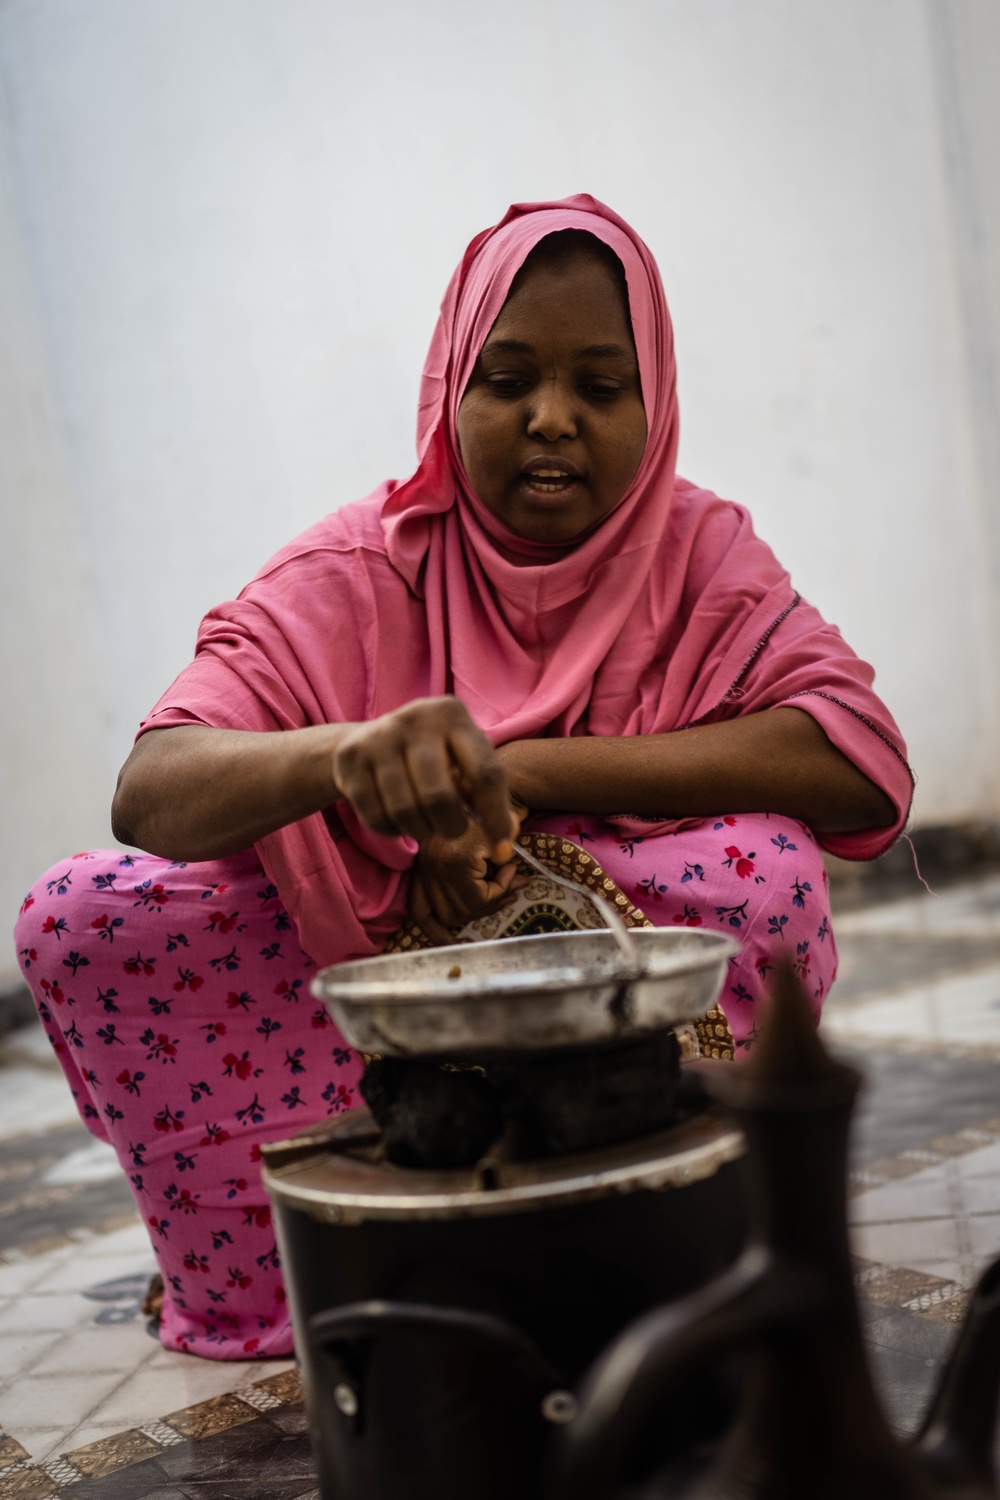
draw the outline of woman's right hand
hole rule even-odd
[[[374,831],[390,835],[406,834],[421,843],[437,835],[449,840],[460,838],[468,827],[470,813],[482,827],[493,862],[505,865],[512,857],[517,821],[512,814],[504,771],[495,750],[458,698],[446,696],[415,700],[375,720],[351,726],[333,750],[333,776],[339,794],[350,802],[364,823]]]

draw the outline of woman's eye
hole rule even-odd
[[[604,400],[613,399],[621,394],[621,388],[616,385],[610,385],[597,382],[585,383],[582,388],[589,396]]]
[[[487,383],[492,390],[505,394],[517,394],[526,388],[529,382],[522,377],[499,375],[489,377]]]

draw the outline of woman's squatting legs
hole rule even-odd
[[[260,1185],[260,1146],[355,1105],[361,1064],[308,991],[315,965],[302,953],[293,924],[254,854],[198,864],[173,863],[151,856],[104,850],[78,855],[53,867],[32,887],[17,922],[16,943],[22,970],[86,1125],[115,1148],[153,1244],[166,1289],[160,1337],[166,1346],[220,1359],[289,1355],[292,1344],[269,1206]]]

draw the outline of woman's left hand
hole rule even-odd
[[[409,915],[436,944],[453,943],[453,931],[471,921],[490,914],[507,905],[528,882],[529,877],[520,872],[515,858],[498,866],[489,859],[489,849],[481,827],[471,821],[466,832],[454,840],[436,834],[421,842],[411,876]],[[513,810],[520,824],[528,812],[523,806],[515,806]]]

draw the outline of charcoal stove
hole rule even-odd
[[[623,982],[608,933],[559,934],[343,964],[321,975],[315,988],[352,1044],[380,1048],[365,1074],[366,1107],[265,1149],[264,1181],[274,1206],[322,1500],[532,1500],[542,1496],[552,1436],[576,1415],[574,1389],[610,1341],[636,1316],[707,1281],[737,1258],[746,1222],[736,1173],[743,1136],[707,1099],[695,1067],[682,1066],[674,1028],[708,1009],[718,991],[733,944],[717,934],[659,930],[636,934],[645,943],[637,969]],[[704,1380],[692,1382],[648,1441],[668,1451],[694,1435],[710,1436],[726,1420],[725,1393]]]

